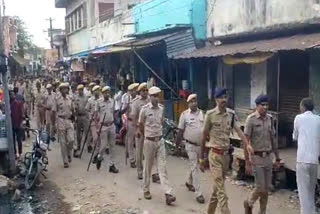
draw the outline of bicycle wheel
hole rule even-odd
[[[37,180],[39,174],[39,170],[38,163],[33,161],[34,160],[30,160],[30,164],[25,178],[25,186],[27,190],[30,190],[33,186],[34,185],[36,180]]]

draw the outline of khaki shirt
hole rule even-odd
[[[158,103],[158,107],[153,107],[152,103],[148,103],[148,104],[142,107],[139,117],[139,123],[144,123],[144,133],[145,137],[157,137],[162,136],[163,132],[163,116],[164,110],[162,105]]]
[[[99,122],[102,122],[103,120],[104,114],[106,114],[104,122],[109,123],[114,121],[114,100],[110,98],[106,101],[104,98],[100,98],[97,103],[95,110],[99,118]]]
[[[48,111],[52,110],[52,106],[54,105],[56,98],[56,93],[52,92],[51,91],[51,95],[49,95],[48,91],[45,95],[45,102],[46,110],[50,110]]]
[[[68,118],[71,118],[73,109],[73,106],[72,101],[69,96],[65,96],[67,97],[65,98],[61,95],[55,100],[55,104],[53,106],[52,111],[56,112],[57,118],[57,128],[60,130],[64,130],[70,128],[72,128],[72,121]],[[62,116],[64,118],[62,118],[58,116]]]
[[[31,102],[33,98],[33,95],[32,88],[29,84],[29,86],[25,88],[24,92],[24,96],[25,102]]]
[[[36,91],[35,94],[35,106],[38,108],[42,108],[46,105],[45,104],[46,101],[44,92],[40,91],[41,92]]]
[[[86,106],[86,110],[88,113],[91,118],[92,116],[92,115],[95,111],[96,106],[99,99],[97,99],[93,96],[89,98]]]
[[[196,144],[201,145],[203,128],[204,124],[204,115],[201,110],[198,109],[197,112],[192,113],[190,109],[186,109],[180,116],[178,128],[184,131],[183,138],[191,142]]]
[[[272,143],[276,141],[273,139],[275,135],[275,131],[273,126],[272,123],[272,116],[268,114],[263,119],[257,111],[249,115],[246,121],[244,133],[248,136],[250,137],[252,147],[253,147],[254,151],[271,151],[272,149]]]
[[[230,143],[230,134],[232,130],[232,119],[234,116],[234,111],[230,109],[226,108],[226,112],[220,112],[218,108],[219,107],[217,107],[213,109],[209,111],[208,111],[205,117],[204,128],[204,130],[206,130],[209,132],[210,140],[206,145],[208,147],[213,147],[218,149],[222,149],[224,150],[229,149]],[[234,127],[238,126],[236,121],[234,118]]]
[[[132,108],[131,116],[134,122],[137,123],[138,121],[140,112],[142,107],[150,102],[149,98],[143,99],[140,97],[133,103]]]
[[[133,113],[132,109],[133,111],[133,106],[136,101],[141,97],[137,96],[135,98],[131,99],[130,99],[128,107],[127,114],[128,118],[134,119],[133,118],[134,116]]]
[[[81,115],[87,115],[86,107],[88,102],[88,97],[84,95],[83,96],[77,95],[74,101],[75,111],[78,116]]]

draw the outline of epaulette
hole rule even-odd
[[[235,111],[229,108],[226,109],[228,113],[233,114],[235,114]]]
[[[206,112],[207,115],[209,115],[216,112],[216,111],[215,107],[214,109],[212,109]]]
[[[255,112],[254,112],[250,114],[249,113],[248,118],[256,117],[255,116]]]

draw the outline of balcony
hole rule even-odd
[[[55,0],[55,7],[58,8],[66,8],[68,0]]]

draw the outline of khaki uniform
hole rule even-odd
[[[75,98],[74,102],[76,119],[76,129],[77,145],[77,149],[78,151],[81,147],[82,142],[85,140],[83,136],[83,133],[86,133],[89,127],[89,121],[88,114],[86,110],[86,106],[88,102],[88,97],[84,95],[83,96],[77,95]]]
[[[155,159],[157,162],[158,168],[161,184],[166,194],[172,194],[172,188],[169,182],[166,167],[166,154],[164,141],[162,137],[163,133],[163,117],[164,111],[163,106],[159,104],[157,108],[153,107],[151,103],[149,103],[142,107],[139,117],[139,123],[144,123],[144,155],[145,159],[143,177],[143,188],[144,192],[148,192],[150,188],[150,180],[152,168]]]
[[[116,134],[115,132],[114,117],[114,100],[110,98],[106,101],[104,98],[100,98],[96,106],[96,112],[99,119],[99,124],[101,124],[103,120],[104,115],[105,115],[104,124],[101,129],[100,139],[101,143],[100,147],[98,151],[99,156],[100,160],[104,156],[106,148],[109,148],[109,158],[108,162],[109,166],[115,165],[114,164],[114,150]]]
[[[260,198],[260,214],[265,214],[267,206],[268,198],[268,194],[269,188],[271,184],[272,178],[272,160],[271,153],[272,149],[277,147],[277,145],[271,145],[277,142],[274,140],[275,132],[274,128],[272,124],[272,116],[267,114],[265,118],[260,117],[259,112],[254,112],[248,116],[245,127],[245,134],[250,137],[252,147],[255,152],[255,155],[252,155],[252,159],[253,173],[255,177],[255,188],[249,197],[248,201],[250,206],[252,207],[256,200]]]
[[[24,93],[25,107],[24,107],[26,110],[27,114],[30,118],[31,114],[32,108],[33,92],[32,94],[32,88],[29,84],[29,86],[25,88]]]
[[[201,145],[203,127],[204,123],[204,115],[200,109],[194,113],[189,109],[182,113],[180,117],[179,122],[178,128],[184,131],[183,135],[185,146],[189,159],[190,167],[190,171],[187,177],[187,183],[194,186],[195,190],[196,197],[201,196],[202,192],[200,190],[200,176],[199,174],[200,170],[199,161],[201,149],[200,145]]]
[[[143,171],[143,137],[141,136],[140,138],[136,137],[135,136],[136,150],[136,161],[137,171],[139,175],[142,175]],[[149,102],[149,98],[145,99],[142,99],[140,96],[134,103],[132,107],[132,113],[131,113],[133,121],[133,125],[137,125],[138,123],[139,115],[142,107],[148,103]]]
[[[228,205],[228,198],[226,194],[225,187],[225,178],[229,168],[230,157],[228,152],[230,145],[230,134],[232,130],[232,121],[234,117],[234,111],[227,108],[225,112],[220,112],[217,107],[212,110],[208,111],[205,118],[204,126],[204,130],[209,131],[210,141],[206,143],[206,147],[210,148],[209,157],[210,168],[212,172],[213,182],[214,183],[212,196],[209,202],[208,210],[208,214],[214,214],[216,210],[218,203],[221,210],[221,214],[231,214]],[[217,149],[222,153],[218,154]],[[235,127],[238,124],[234,124]]]
[[[45,110],[44,105],[45,107],[45,101],[46,101],[44,92],[40,91],[41,92],[36,91],[35,96],[35,101],[36,123],[37,129],[44,128],[45,126]]]
[[[89,145],[93,143],[98,143],[98,138],[97,133],[99,126],[98,121],[94,119],[91,124],[91,128],[90,126],[91,131],[89,133],[90,135],[88,137],[89,141],[88,139]],[[90,120],[91,119],[93,114],[95,113],[95,109],[98,101],[100,99],[97,99],[93,96],[89,98],[86,107],[86,111],[88,112],[89,116]]]
[[[56,97],[56,93],[53,92],[52,91],[50,96],[47,92],[45,95],[45,101],[46,113],[45,111],[46,119],[46,129],[50,137],[53,137],[54,135],[54,133],[52,121],[52,106],[54,105]]]
[[[127,113],[128,121],[127,134],[126,138],[127,136],[128,151],[130,163],[135,163],[135,153],[134,149],[135,141],[136,125],[132,109],[134,104],[139,98],[137,95],[134,99],[130,99],[128,108]]]
[[[64,164],[68,163],[68,156],[71,157],[73,147],[74,139],[74,128],[71,120],[70,119],[72,115],[73,105],[71,100],[69,96],[68,95],[65,99],[62,95],[58,96],[54,105],[52,111],[56,112],[57,118],[56,117],[57,121],[56,124],[58,132],[58,139],[60,143],[62,157]]]

